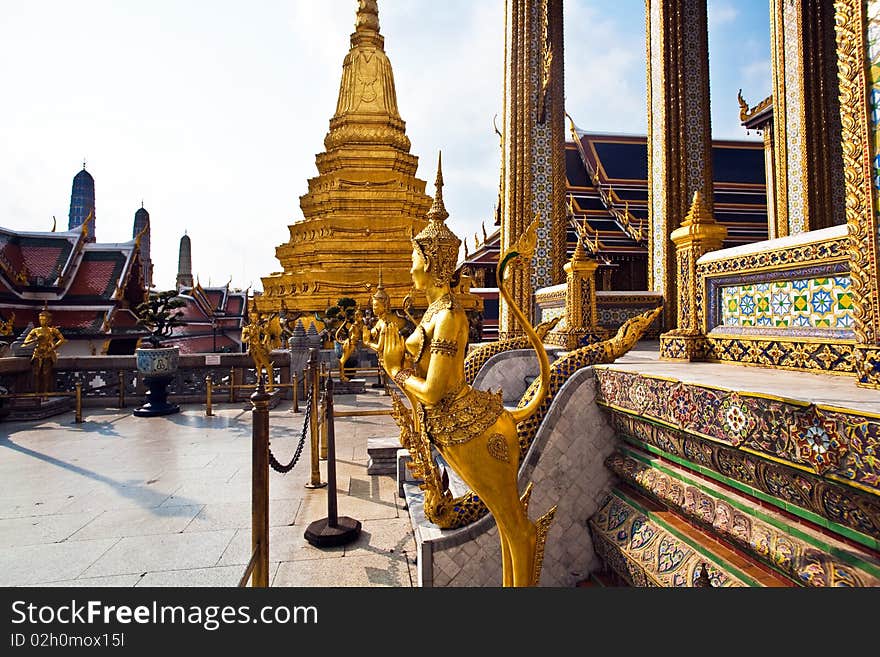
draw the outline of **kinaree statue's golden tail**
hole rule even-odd
[[[501,254],[496,271],[496,279],[499,292],[507,303],[509,309],[519,322],[536,352],[539,362],[540,369],[539,378],[540,383],[538,391],[526,406],[511,411],[514,422],[518,424],[532,416],[538,409],[548,393],[550,378],[550,362],[541,339],[537,334],[531,323],[518,306],[504,284],[506,274],[510,271],[507,264],[520,257],[520,263],[526,266],[531,259],[537,242],[537,231],[539,219],[537,214],[527,229],[514,244]]]

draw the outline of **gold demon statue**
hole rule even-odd
[[[549,377],[549,360],[535,332],[502,285],[500,291],[531,340],[540,360],[540,390],[525,407],[511,411],[504,409],[501,393],[477,390],[466,383],[464,365],[468,341],[468,318],[451,290],[461,241],[444,223],[448,215],[443,204],[441,163],[438,159],[435,197],[427,216],[429,223],[413,240],[411,277],[415,289],[424,291],[429,305],[415,329],[406,340],[388,325],[379,341],[381,345],[380,362],[410,402],[412,413],[409,448],[426,455],[434,447],[491,512],[498,526],[502,556],[502,580],[504,586],[537,586],[543,558],[544,541],[556,507],[535,523],[528,516],[529,488],[521,498],[518,490],[519,448],[517,424],[531,416],[545,398]],[[533,222],[524,239],[501,257],[500,272],[519,255],[528,260],[535,245],[537,224]],[[447,505],[452,499],[448,490],[426,479],[426,504]]]

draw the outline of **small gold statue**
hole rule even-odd
[[[44,302],[44,308],[39,314],[39,326],[31,329],[22,344],[25,348],[34,344],[34,350],[31,359],[36,393],[50,392],[53,387],[53,375],[54,367],[58,357],[57,350],[66,340],[57,327],[50,326],[52,316]]]
[[[13,312],[8,320],[0,320],[0,336],[7,336],[12,335],[13,331],[13,323],[15,318],[15,314]]]
[[[356,308],[354,315],[354,321],[349,323],[344,323],[337,329],[334,340],[342,346],[342,353],[339,360],[340,381],[346,382],[350,380],[345,373],[345,364],[354,353],[362,342],[366,328],[361,310]],[[348,336],[344,339],[340,339],[343,329],[348,328]]]
[[[253,359],[258,383],[263,371],[266,375],[266,389],[270,392],[274,390],[274,374],[273,363],[270,357],[273,350],[281,347],[282,343],[281,337],[283,331],[278,316],[274,315],[270,318],[266,318],[257,313],[252,302],[251,307],[251,315],[252,319],[249,324],[242,328],[242,342],[248,345],[248,351]]]
[[[394,313],[391,308],[391,300],[383,285],[381,271],[377,288],[371,299],[371,309],[375,320],[364,339],[364,344],[378,354],[381,363],[381,355],[384,349],[384,331],[387,326],[395,327],[400,332],[406,325],[406,320]]]
[[[504,586],[533,586],[538,584],[543,556],[544,541],[556,507],[534,523],[528,518],[529,487],[521,497],[518,490],[519,446],[517,424],[534,414],[546,396],[550,368],[548,358],[536,334],[505,289],[498,286],[538,352],[541,369],[539,393],[524,407],[513,411],[505,410],[501,394],[472,388],[465,380],[464,363],[468,341],[468,319],[451,287],[461,242],[444,223],[448,215],[443,204],[441,165],[438,161],[436,189],[426,228],[413,238],[411,278],[416,289],[424,291],[429,304],[416,329],[405,341],[398,331],[385,327],[381,355],[382,365],[409,400],[413,416],[401,418],[401,438],[414,454],[426,455],[419,460],[425,479],[426,516],[452,513],[452,496],[429,453],[434,447],[491,512],[498,526],[502,556],[502,582]],[[501,256],[500,272],[516,256],[530,257],[538,223],[533,222],[523,241]]]

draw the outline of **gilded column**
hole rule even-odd
[[[662,359],[687,360],[699,360],[705,357],[705,311],[696,302],[699,282],[696,269],[698,259],[706,253],[720,248],[727,234],[727,228],[715,221],[701,193],[697,190],[694,194],[691,208],[681,226],[671,233],[671,239],[676,248],[677,279],[678,283],[677,328],[660,336],[660,354]]]
[[[851,244],[850,255],[850,274],[854,313],[855,355],[859,386],[880,388],[880,288],[878,264],[878,230],[880,226],[880,194],[877,181],[880,170],[874,160],[880,151],[880,124],[872,117],[869,95],[880,93],[880,75],[876,72],[880,59],[880,44],[868,40],[868,27],[880,28],[880,0],[839,0],[834,4],[835,14],[840,95],[844,175],[846,199],[845,209]]]
[[[775,166],[776,220],[775,236],[780,237],[841,224],[845,221],[845,186],[841,170],[841,111],[834,53],[834,6],[824,0],[806,0],[796,3],[785,0],[771,0],[771,50],[773,82]]]
[[[670,234],[687,214],[690,200],[695,192],[702,192],[708,213],[713,210],[713,183],[709,86],[707,13],[705,0],[646,0],[647,31],[648,79],[649,204],[651,221],[649,240],[649,288],[664,295],[666,329],[671,327],[677,315],[676,257]]]
[[[502,250],[514,243],[537,214],[540,218],[535,254],[529,266],[513,273],[509,285],[514,299],[527,316],[533,317],[533,290],[561,282],[566,256],[564,129],[564,88],[562,0],[507,0],[505,18],[504,128],[503,141],[501,223]],[[504,338],[523,333],[502,299],[500,311],[500,337]]]

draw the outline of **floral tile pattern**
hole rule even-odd
[[[721,289],[722,324],[726,327],[757,327],[780,328],[792,327],[811,328],[849,328],[853,326],[853,307],[849,276],[836,276],[821,278],[778,281],[725,287]]]

